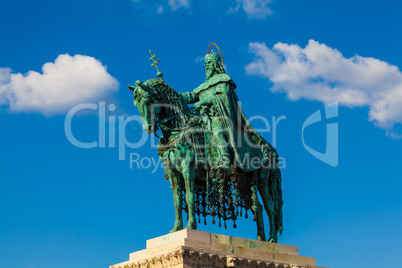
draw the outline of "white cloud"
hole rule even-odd
[[[234,8],[230,8],[231,13],[232,12],[237,12],[242,8],[247,14],[249,18],[254,18],[263,19],[267,16],[273,14],[272,9],[267,6],[273,1],[271,0],[236,0],[237,4],[238,5]]]
[[[168,4],[171,8],[171,10],[176,10],[182,7],[189,8],[190,6],[189,0],[168,0]]]
[[[164,7],[163,6],[159,6],[156,11],[157,14],[160,14],[164,12]]]
[[[24,75],[20,73],[12,73],[10,68],[0,68],[0,105],[8,106],[9,112],[36,112],[48,115],[59,114],[65,112],[75,105],[80,103],[99,100],[107,95],[107,94],[118,90],[118,83],[116,79],[111,76],[101,62],[92,57],[80,55],[71,56],[67,54],[57,56],[55,62],[49,62],[43,65],[41,73],[30,71]]]
[[[377,59],[368,57],[355,56],[351,58],[346,58],[337,50],[315,41],[311,39],[305,49],[297,45],[290,45],[278,42],[271,50],[263,43],[254,42],[249,44],[250,51],[255,54],[256,59],[245,67],[247,74],[259,75],[268,78],[274,84],[270,91],[277,92],[285,92],[290,100],[298,100],[302,98],[320,101],[326,104],[339,99],[340,104],[348,107],[369,106],[369,120],[374,122],[379,127],[390,130],[389,135],[393,137],[398,137],[392,130],[394,125],[402,122],[402,74],[398,67]]]

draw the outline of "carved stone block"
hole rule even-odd
[[[315,259],[298,255],[298,248],[294,246],[264,242],[254,240],[228,236],[193,230],[183,230],[177,232],[152,239],[147,240],[147,249],[132,253],[131,252],[129,261],[110,266],[110,268],[163,268],[167,267],[172,268],[194,267],[201,268],[222,268],[227,267],[246,268],[321,268],[315,265]]]

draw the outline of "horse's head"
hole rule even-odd
[[[129,89],[133,91],[134,104],[138,109],[142,118],[144,130],[148,133],[153,133],[157,131],[156,123],[160,110],[160,106],[157,104],[161,101],[157,93],[156,87],[163,82],[157,79],[151,79],[143,83],[137,79],[136,86],[128,86]]]

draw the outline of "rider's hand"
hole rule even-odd
[[[193,107],[196,109],[200,109],[203,105],[201,102],[196,102]]]

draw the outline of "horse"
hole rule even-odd
[[[150,79],[145,82],[137,81],[135,86],[128,86],[133,92],[134,106],[138,108],[143,122],[143,128],[147,133],[154,134],[160,139],[158,153],[165,165],[165,175],[171,184],[175,210],[175,222],[173,228],[170,232],[174,232],[183,229],[182,211],[183,207],[183,191],[184,189],[188,223],[185,229],[197,229],[197,222],[195,216],[195,200],[194,196],[196,185],[200,185],[205,189],[209,188],[208,169],[205,165],[198,165],[196,157],[197,152],[191,132],[190,137],[184,138],[190,129],[203,129],[192,109],[184,101],[181,94],[159,79]],[[249,172],[239,171],[240,180],[248,182],[253,180],[256,182],[252,189],[257,189],[263,203],[263,207],[259,202],[256,193],[253,199],[254,219],[257,225],[257,240],[266,241],[263,219],[263,208],[269,217],[270,229],[268,242],[277,243],[278,235],[282,233],[282,207],[281,174],[278,165],[278,156],[275,151],[270,158],[268,167],[262,167],[255,171]],[[156,134],[160,128],[162,136]]]

